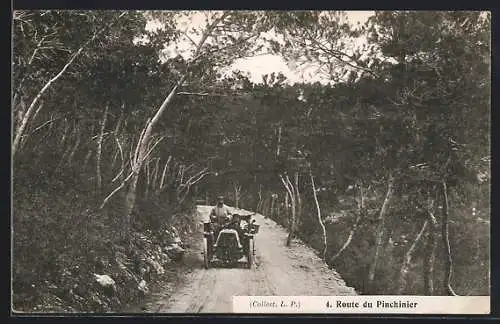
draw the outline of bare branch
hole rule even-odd
[[[146,154],[142,160],[143,161],[145,161],[149,156],[154,149],[165,137],[166,136],[163,136],[155,142]]]
[[[193,45],[196,47],[197,45],[195,41],[189,36],[187,32],[183,31],[184,32],[181,32],[191,43]]]
[[[406,253],[404,259],[403,263],[400,270],[399,285],[398,290],[399,294],[403,294],[406,283],[406,278],[408,270],[409,265],[410,266],[413,255],[413,253],[421,239],[426,229],[428,224],[428,220],[425,220],[421,229],[416,236],[416,237],[412,244]]]
[[[23,136],[29,136],[33,134],[42,128],[57,120],[61,118],[61,116],[50,119],[34,129],[30,134],[29,134]]]
[[[195,61],[199,58],[201,49],[204,44],[211,33],[216,26],[223,20],[227,17],[229,13],[226,10],[219,18],[215,19],[212,23],[207,25],[206,29],[203,34],[201,39],[198,44],[193,55],[193,59],[191,60],[189,64],[190,64]]]
[[[116,194],[119,190],[123,188],[127,182],[131,179],[135,172],[133,171],[132,171],[121,184],[106,197],[100,207],[100,209],[102,209],[112,196]]]
[[[180,185],[183,186],[190,186],[194,184],[200,180],[204,175],[206,175],[208,168],[204,168],[191,177],[183,184]]]
[[[212,96],[217,97],[215,96],[224,97],[229,95],[223,94],[208,93],[204,93],[186,92],[179,92],[176,94],[181,95],[188,95],[205,96]]]
[[[233,48],[237,47],[239,45],[244,43],[248,41],[252,38],[257,37],[257,35],[251,35],[249,36],[241,39],[236,42],[233,43],[224,47],[219,48],[206,52],[198,54],[197,56],[192,59],[192,63],[193,62],[206,55],[212,54]]]
[[[159,188],[162,189],[164,185],[164,181],[167,169],[168,165],[169,167],[169,162],[171,161],[172,157],[172,155],[169,155],[167,162],[165,164]]]
[[[302,29],[306,34],[307,32],[308,40],[317,45],[316,48],[324,52],[325,53],[330,55],[335,58],[342,63],[347,65],[351,67],[368,73],[372,75],[377,78],[379,77],[377,73],[370,69],[365,67],[360,66],[356,59],[352,55],[333,49],[333,45],[329,48],[322,44],[318,39],[318,38],[311,34],[307,26],[302,26]],[[349,61],[344,60],[343,57],[347,57],[350,60],[356,62],[356,64]],[[307,44],[303,41],[301,42],[307,46]],[[309,45],[312,46],[312,44]]]

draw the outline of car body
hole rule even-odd
[[[230,222],[220,225],[210,222],[204,222],[203,252],[204,256],[204,265],[207,269],[211,267],[214,261],[221,262],[226,265],[234,265],[245,256],[247,268],[251,268],[254,259],[255,249],[254,236],[258,233],[259,225],[255,224],[255,220],[251,220],[251,215],[242,215],[234,214]]]

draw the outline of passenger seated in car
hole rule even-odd
[[[214,233],[216,238],[218,236],[217,235],[221,228],[229,222],[230,222],[232,218],[228,208],[224,203],[224,197],[222,196],[218,196],[217,203],[215,207],[212,210],[210,214],[210,222],[214,225],[215,233]]]
[[[224,203],[224,198],[223,196],[219,196],[217,200],[217,204],[216,205],[212,210],[210,214],[210,220],[211,222],[219,225],[223,225],[229,221],[231,220],[231,215],[228,208]]]
[[[231,223],[233,228],[238,231],[239,235],[240,235],[243,233],[243,229],[241,220],[240,215],[237,214],[233,214],[232,217]]]

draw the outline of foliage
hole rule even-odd
[[[489,209],[490,17],[478,12],[378,12],[363,26],[354,27],[345,22],[343,12],[259,12],[255,11],[201,12],[48,11],[15,11],[13,27],[13,123],[16,132],[38,93],[66,64],[71,63],[59,79],[50,84],[27,120],[13,171],[14,293],[32,294],[31,285],[40,286],[39,276],[62,281],[62,270],[80,266],[79,273],[98,270],[97,256],[112,255],[109,246],[120,246],[118,239],[125,210],[125,185],[130,174],[138,171],[137,202],[133,209],[133,230],[154,232],[165,225],[187,225],[194,201],[224,194],[234,203],[237,188],[241,188],[241,207],[266,213],[285,226],[289,221],[289,211],[279,174],[298,174],[303,207],[297,234],[319,250],[323,248],[308,172],[314,175],[322,217],[327,229],[328,251],[325,261],[335,266],[347,281],[363,292],[372,255],[378,219],[390,175],[396,178],[395,192],[387,216],[382,265],[377,271],[377,293],[393,294],[403,258],[426,216],[427,203],[433,200],[436,218],[442,217],[436,182],[445,181],[449,188],[451,249],[454,262],[453,286],[459,294],[485,294],[488,289],[488,279]],[[271,50],[297,66],[308,61],[330,84],[292,84],[281,74],[264,75],[261,83],[253,83],[241,72],[224,75],[220,72],[237,59],[259,53],[271,28],[276,38],[268,41]],[[415,248],[405,290],[412,294],[424,294],[422,263],[428,254],[424,242]],[[151,152],[136,171],[133,162],[142,132],[172,91],[174,95],[152,130],[146,149]],[[356,223],[359,210],[359,187],[364,189],[364,212],[352,240],[341,257],[331,261]],[[434,276],[435,286],[441,290],[446,258],[439,240]],[[162,28],[146,31],[146,22],[155,18]],[[363,38],[369,40],[363,47],[353,48],[353,40]],[[195,15],[201,15],[203,23],[192,27]],[[57,283],[68,287],[71,280]],[[182,39],[190,46],[181,49]],[[277,197],[271,210],[273,193]],[[26,303],[35,306],[36,298]],[[81,49],[79,57],[69,61]]]

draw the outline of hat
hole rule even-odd
[[[218,196],[217,199],[219,200],[223,200],[224,198],[224,196]]]

